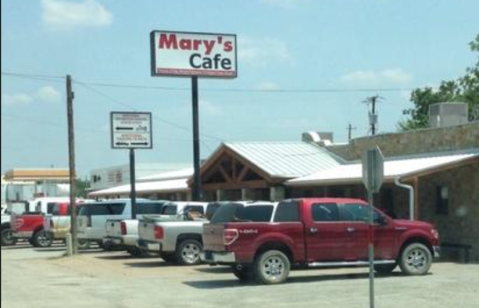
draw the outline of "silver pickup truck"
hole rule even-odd
[[[150,253],[159,254],[165,261],[175,263],[182,265],[193,265],[201,263],[200,257],[203,247],[202,235],[203,231],[203,226],[211,217],[214,211],[224,204],[238,203],[246,205],[255,204],[266,204],[274,206],[271,202],[263,201],[265,202],[217,202],[209,203],[204,213],[205,217],[192,217],[188,220],[180,221],[163,221],[152,216],[145,217],[144,219],[140,220],[138,228],[139,238],[138,244],[140,249],[145,253]]]
[[[126,219],[120,220],[109,219],[105,224],[106,234],[104,241],[112,241],[114,244],[123,248],[133,256],[146,256],[150,254],[144,250],[141,250],[138,246],[139,235],[138,232],[139,220]],[[143,212],[139,215],[139,219],[146,217],[150,217],[157,221],[185,221],[185,214],[189,212],[197,212],[204,213],[207,207],[207,203],[201,202],[177,202],[167,201],[163,204],[162,208],[155,212]]]

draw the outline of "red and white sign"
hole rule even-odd
[[[186,77],[191,76],[225,78],[237,78],[237,50],[236,35],[228,34],[194,33],[163,31],[152,31],[150,35],[151,45],[151,70],[152,76],[167,76]]]

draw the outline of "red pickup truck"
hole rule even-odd
[[[242,220],[242,210],[240,206],[228,205],[217,210],[209,224],[205,224],[203,234],[204,252],[201,256],[203,261],[212,264],[232,265],[235,276],[241,280],[256,279],[259,283],[270,284],[282,283],[287,279],[292,266],[317,268],[328,267],[368,266],[368,245],[370,236],[368,220],[370,207],[366,202],[356,199],[322,198],[307,198],[282,201],[276,208],[273,221],[269,223]],[[374,236],[375,270],[381,273],[391,273],[398,264],[406,275],[423,275],[429,271],[433,257],[439,257],[439,235],[434,226],[424,222],[404,220],[394,220],[378,210],[374,208]]]
[[[21,215],[11,215],[12,236],[16,239],[27,239],[29,243],[36,247],[47,247],[51,246],[53,239],[51,232],[46,232],[44,226],[45,214],[41,212],[28,212]],[[53,214],[62,216],[69,215],[69,203],[65,202],[59,202],[55,203],[51,203],[50,207]]]

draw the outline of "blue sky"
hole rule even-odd
[[[205,158],[223,141],[297,141],[305,131],[333,131],[336,143],[347,140],[346,126],[350,123],[354,126],[353,137],[368,134],[367,106],[361,103],[367,97],[379,93],[384,99],[379,106],[379,132],[395,132],[397,122],[403,118],[401,110],[411,106],[408,89],[425,86],[436,86],[443,80],[454,79],[464,74],[466,67],[473,65],[477,56],[470,51],[468,44],[479,32],[479,1],[414,0],[231,0],[227,1],[129,0],[28,0],[2,0],[1,5],[1,42],[2,72],[8,72],[60,76],[71,74],[74,80],[77,165],[80,175],[87,175],[91,169],[128,163],[127,151],[110,149],[109,111],[127,111],[133,109],[153,112],[155,149],[138,151],[137,162],[172,163],[189,163],[192,159],[191,106],[190,80],[185,78],[150,77],[149,34],[151,30],[233,33],[238,35],[238,79],[200,79],[200,115],[202,139],[201,158]],[[15,167],[67,167],[65,84],[61,79],[27,79],[2,75],[1,87],[2,103],[1,138],[2,172]],[[88,86],[83,83],[106,83],[181,88],[177,90],[168,90]],[[270,89],[297,90],[339,89],[338,92],[323,93],[303,91],[286,93],[250,91]],[[403,88],[394,92],[345,92],[341,90]],[[220,89],[241,89],[241,92],[224,92]]]

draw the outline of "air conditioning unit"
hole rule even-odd
[[[468,106],[466,103],[454,102],[449,102],[445,103],[439,103],[433,104],[429,106],[429,126],[433,128],[445,127],[465,124],[468,123]]]

